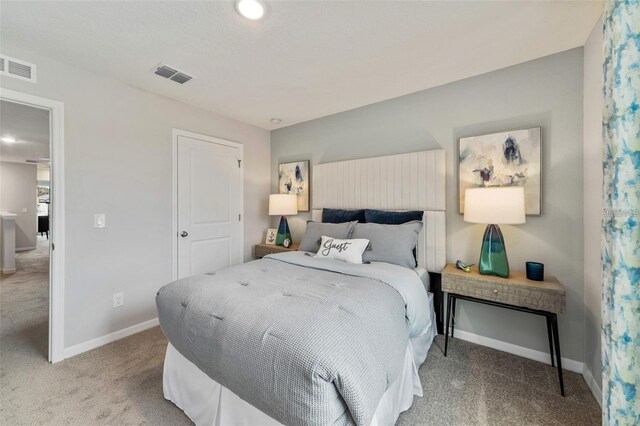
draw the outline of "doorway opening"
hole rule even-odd
[[[64,279],[63,246],[64,233],[63,176],[62,103],[3,89],[0,93],[0,285],[0,356],[5,359],[41,358],[56,363],[64,358],[63,321]]]

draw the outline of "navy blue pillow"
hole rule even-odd
[[[352,210],[334,209],[330,209],[324,208],[322,214],[322,223],[342,223],[356,221],[361,223],[365,222],[365,210]]]
[[[422,221],[424,212],[422,211],[407,211],[399,212],[367,209],[364,212],[365,222],[370,223],[386,224],[397,225],[412,221]]]
[[[368,209],[367,209],[364,211],[365,223],[373,223],[394,225],[398,225],[413,221],[422,221],[424,212],[422,211],[406,211],[400,212]],[[416,268],[418,266],[417,257],[417,251],[414,246],[413,253]]]

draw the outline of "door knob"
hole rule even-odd
[[[180,234],[181,238],[182,236],[183,238],[188,236],[188,232],[184,231],[183,230]]]

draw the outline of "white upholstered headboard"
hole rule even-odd
[[[417,252],[419,265],[431,272],[440,273],[446,264],[445,179],[445,150],[431,150],[404,154],[320,164],[313,166],[311,199],[313,220],[321,221],[322,208],[354,209],[407,210],[423,210],[425,225],[420,235]]]

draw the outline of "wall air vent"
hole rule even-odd
[[[152,72],[157,75],[168,79],[178,83],[183,84],[187,82],[193,78],[193,77],[172,67],[167,66],[163,64],[160,64],[152,69]]]
[[[12,77],[36,83],[36,65],[4,55],[0,55],[0,75]]]

